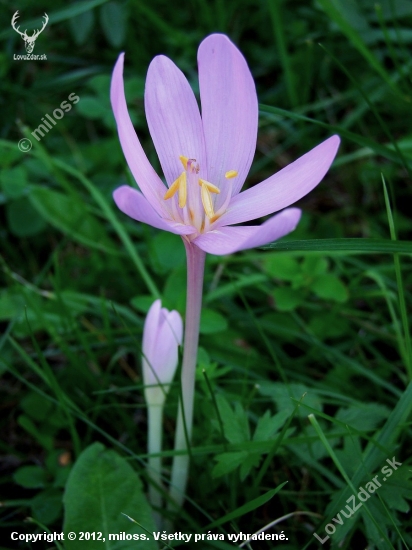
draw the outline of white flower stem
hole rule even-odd
[[[205,259],[206,253],[194,245],[189,243],[183,239],[185,245],[187,258],[187,295],[185,325],[184,346],[181,376],[181,383],[182,401],[179,405],[175,438],[175,451],[187,450],[186,432],[189,444],[191,438],[192,428],[195,380],[195,371],[196,367],[202,298]],[[185,454],[176,455],[173,461],[170,490],[169,494],[171,498],[168,508],[173,509],[176,505],[180,507],[184,501],[188,477],[189,455],[187,451]]]
[[[160,454],[162,449],[162,431],[163,405],[149,405],[147,411],[148,409],[148,452],[149,456],[148,463],[148,474],[150,478],[154,483],[149,483],[149,499],[153,507],[160,510],[162,507],[162,496],[157,487],[162,485],[161,480],[161,458]],[[156,511],[154,513],[156,522],[159,524],[161,515]]]

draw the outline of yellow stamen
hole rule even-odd
[[[166,200],[172,197],[178,191],[180,183],[180,175],[179,178],[176,179],[167,191],[164,196],[164,200]]]
[[[179,196],[179,207],[182,208],[186,205],[187,195],[187,188],[186,173],[182,171],[182,174],[175,180],[167,191],[164,196],[164,200],[171,198],[178,190]]]
[[[181,162],[182,163],[185,170],[187,170],[187,163],[189,159],[188,157],[183,156],[179,156],[179,158]]]
[[[186,174],[185,172],[180,176],[179,195],[179,207],[183,209],[186,204],[187,198],[187,181]]]
[[[234,170],[230,170],[225,173],[225,177],[226,179],[230,179],[235,178],[238,174],[238,172]]]
[[[220,189],[218,187],[211,183],[207,181],[200,178],[199,179],[199,184],[202,188],[204,186],[212,193],[218,194],[220,193]]]
[[[210,218],[214,217],[213,203],[210,191],[207,185],[203,184],[201,186],[201,198],[202,202],[206,215]]]

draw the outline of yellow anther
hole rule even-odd
[[[187,197],[187,187],[186,172],[182,173],[179,179],[180,179],[179,192],[179,207],[182,208],[186,205]]]
[[[178,190],[179,196],[178,204],[179,203],[179,208],[183,208],[186,204],[187,196],[187,188],[186,173],[182,171],[182,173],[173,183],[167,191],[164,196],[164,200],[171,198]]]
[[[187,163],[189,159],[188,157],[183,156],[179,156],[179,158],[185,170],[187,169]]]
[[[218,194],[220,193],[220,189],[216,186],[213,184],[207,181],[200,178],[199,179],[199,184],[202,188],[204,186],[212,193]]]
[[[230,170],[225,173],[225,177],[226,179],[230,179],[235,178],[238,174],[238,172],[234,170]]]
[[[206,215],[211,219],[214,215],[213,202],[211,196],[211,194],[207,185],[202,184],[201,187],[201,198],[202,202]]]
[[[176,179],[167,191],[164,196],[164,200],[166,200],[172,197],[177,192],[179,188],[179,184],[180,176]]]

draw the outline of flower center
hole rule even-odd
[[[199,164],[197,164],[196,159],[180,156],[179,158],[182,163],[184,170],[168,189],[164,196],[164,200],[168,200],[177,194],[177,204],[176,206],[176,198],[172,203],[175,218],[184,223],[194,225],[201,232],[207,229],[211,223],[215,222],[226,210],[231,197],[232,187],[230,180],[234,178],[238,175],[238,171],[232,170],[225,173],[225,177],[230,183],[227,190],[227,194],[220,208],[215,213],[212,194],[220,194],[220,189],[215,185],[197,176],[200,170]],[[180,214],[177,210],[177,205],[181,211]],[[200,186],[200,195],[197,190]]]

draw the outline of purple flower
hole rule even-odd
[[[149,66],[145,91],[145,108],[149,128],[163,171],[168,188],[164,184],[149,162],[136,135],[127,110],[123,81],[123,53],[118,59],[113,74],[111,88],[111,100],[120,140],[128,165],[142,192],[125,185],[115,190],[114,199],[119,209],[134,219],[179,235],[189,244],[193,244],[206,252],[221,255],[266,244],[278,239],[294,230],[302,212],[296,208],[289,208],[272,217],[260,226],[231,226],[274,213],[292,204],[310,192],[324,177],[336,154],[341,139],[334,135],[280,171],[244,192],[240,192],[251,166],[256,146],[258,119],[258,104],[254,82],[244,57],[226,36],[214,33],[203,40],[198,51],[199,80],[202,115],[190,85],[183,74],[170,59],[162,55],[155,57]]]
[[[149,486],[149,497],[153,506],[160,509],[162,505],[162,496],[157,487],[162,485],[161,470],[162,431],[163,409],[165,399],[178,364],[178,346],[182,344],[183,326],[182,319],[177,311],[169,311],[161,306],[161,300],[157,299],[151,306],[146,317],[143,333],[143,356],[142,360],[144,389],[148,415],[148,472],[152,482]],[[155,518],[160,526],[160,517],[156,512]]]
[[[165,308],[161,308],[161,300],[159,299],[154,302],[150,308],[145,321],[143,335],[143,357],[142,361],[143,371],[143,379],[145,387],[145,397],[148,405],[163,405],[168,390],[176,370],[178,363],[178,346],[182,344],[183,324],[180,314],[176,311],[169,311]]]

